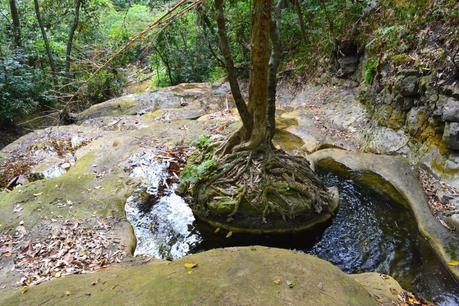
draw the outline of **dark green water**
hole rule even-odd
[[[331,174],[322,174],[323,181],[330,186],[338,186],[340,193],[340,207],[332,221],[315,230],[297,234],[287,235],[240,235],[234,234],[230,239],[225,238],[226,233],[216,233],[205,225],[198,223],[192,231],[202,239],[192,247],[191,253],[222,247],[236,246],[259,245],[299,250],[315,255],[336,265],[344,271],[349,273],[366,272],[377,272],[391,275],[406,289],[415,293],[439,305],[459,305],[459,285],[442,265],[427,242],[419,233],[413,217],[409,210],[387,199],[356,185],[350,180],[343,179]]]

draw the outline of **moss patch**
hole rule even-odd
[[[95,154],[89,153],[82,158],[65,174],[57,178],[37,181],[18,188],[9,193],[0,193],[0,219],[1,229],[14,228],[20,221],[24,221],[26,227],[29,228],[37,225],[43,220],[55,218],[83,218],[95,215],[100,216],[109,216],[124,217],[124,203],[131,189],[127,185],[127,179],[108,175],[98,180],[91,170],[91,165]],[[23,208],[20,218],[12,211],[17,204]],[[59,203],[67,203],[68,200],[72,203],[72,207],[58,208]]]

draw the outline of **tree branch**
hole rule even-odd
[[[220,48],[225,61],[225,64],[227,72],[231,90],[237,108],[242,120],[243,126],[248,134],[250,135],[251,131],[252,131],[253,121],[243,97],[241,93],[237,78],[237,76],[232,56],[226,31],[226,29],[223,4],[224,0],[215,0],[216,18],[217,23],[218,27],[218,32],[220,43]]]

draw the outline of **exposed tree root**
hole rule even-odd
[[[219,222],[230,223],[236,227],[286,227],[290,226],[294,227],[309,220],[313,220],[330,212],[330,205],[332,198],[315,173],[311,170],[308,161],[301,157],[291,156],[280,150],[275,151],[270,148],[259,151],[243,151],[226,154],[194,184],[192,192],[193,200],[193,209],[198,216]]]

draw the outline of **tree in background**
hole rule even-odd
[[[21,47],[22,43],[21,36],[21,29],[19,15],[16,0],[9,0],[9,5],[11,14],[12,22],[13,33],[15,45],[15,47]]]

